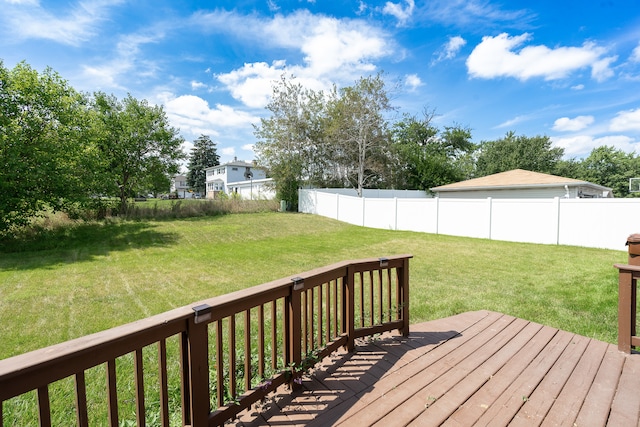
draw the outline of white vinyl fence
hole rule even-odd
[[[451,199],[429,198],[422,192],[387,192],[379,191],[372,197],[365,194],[363,198],[352,195],[340,194],[334,190],[305,190],[299,192],[299,211],[319,215],[362,226],[383,229],[402,230],[520,242],[567,245],[624,250],[627,238],[630,234],[640,232],[640,199],[563,199],[559,198],[543,199]]]

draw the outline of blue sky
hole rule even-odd
[[[384,70],[398,112],[420,115],[425,108],[437,111],[436,126],[460,125],[470,127],[474,142],[501,138],[508,130],[527,136],[548,135],[555,145],[565,148],[565,157],[583,158],[596,146],[609,145],[632,153],[640,148],[640,0],[546,1],[439,0],[355,1],[290,0],[246,1],[91,0],[77,1],[0,0],[0,58],[9,69],[23,60],[39,71],[50,65],[78,90],[90,92],[98,90],[124,97],[128,92],[137,98],[164,105],[172,125],[180,129],[187,153],[193,140],[203,132],[217,142],[222,161],[253,159],[253,124],[264,118],[273,80],[292,74],[314,90],[353,84],[360,77]]]

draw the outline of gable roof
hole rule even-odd
[[[586,181],[519,169],[514,170],[508,171],[473,179],[431,188],[430,190],[435,192],[446,191],[453,191],[476,190],[499,189],[547,187],[554,187],[567,185],[571,187],[582,185],[590,186],[598,189],[611,191],[610,188],[591,183]]]

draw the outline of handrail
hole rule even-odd
[[[135,388],[131,411],[135,412],[138,426],[145,425],[145,417],[153,412],[163,426],[168,426],[171,417],[180,412],[182,424],[194,426],[221,425],[284,383],[292,384],[316,362],[341,346],[353,351],[357,338],[396,329],[405,336],[409,333],[409,255],[340,262],[236,292],[208,299],[128,324],[0,361],[0,427],[7,416],[17,422],[12,399],[25,399],[33,408],[42,426],[61,423],[55,400],[58,395],[72,394],[75,399],[76,425],[85,426],[94,415],[90,409],[98,405],[92,400],[98,388],[107,396],[106,411],[110,425],[117,426],[124,411],[123,389]],[[95,381],[95,367],[105,367],[106,387]],[[149,370],[158,372],[157,378],[150,379]],[[60,380],[73,379],[71,386]],[[33,389],[37,393],[26,398]]]
[[[640,336],[636,335],[637,313],[637,282],[640,277],[640,266],[621,264],[616,264],[613,266],[619,270],[619,288],[618,311],[618,349],[623,352],[627,353],[631,353],[632,347],[640,347]]]

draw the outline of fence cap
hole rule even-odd
[[[631,234],[627,239],[626,245],[630,244],[631,243],[640,243],[640,233],[634,233],[636,234]]]

